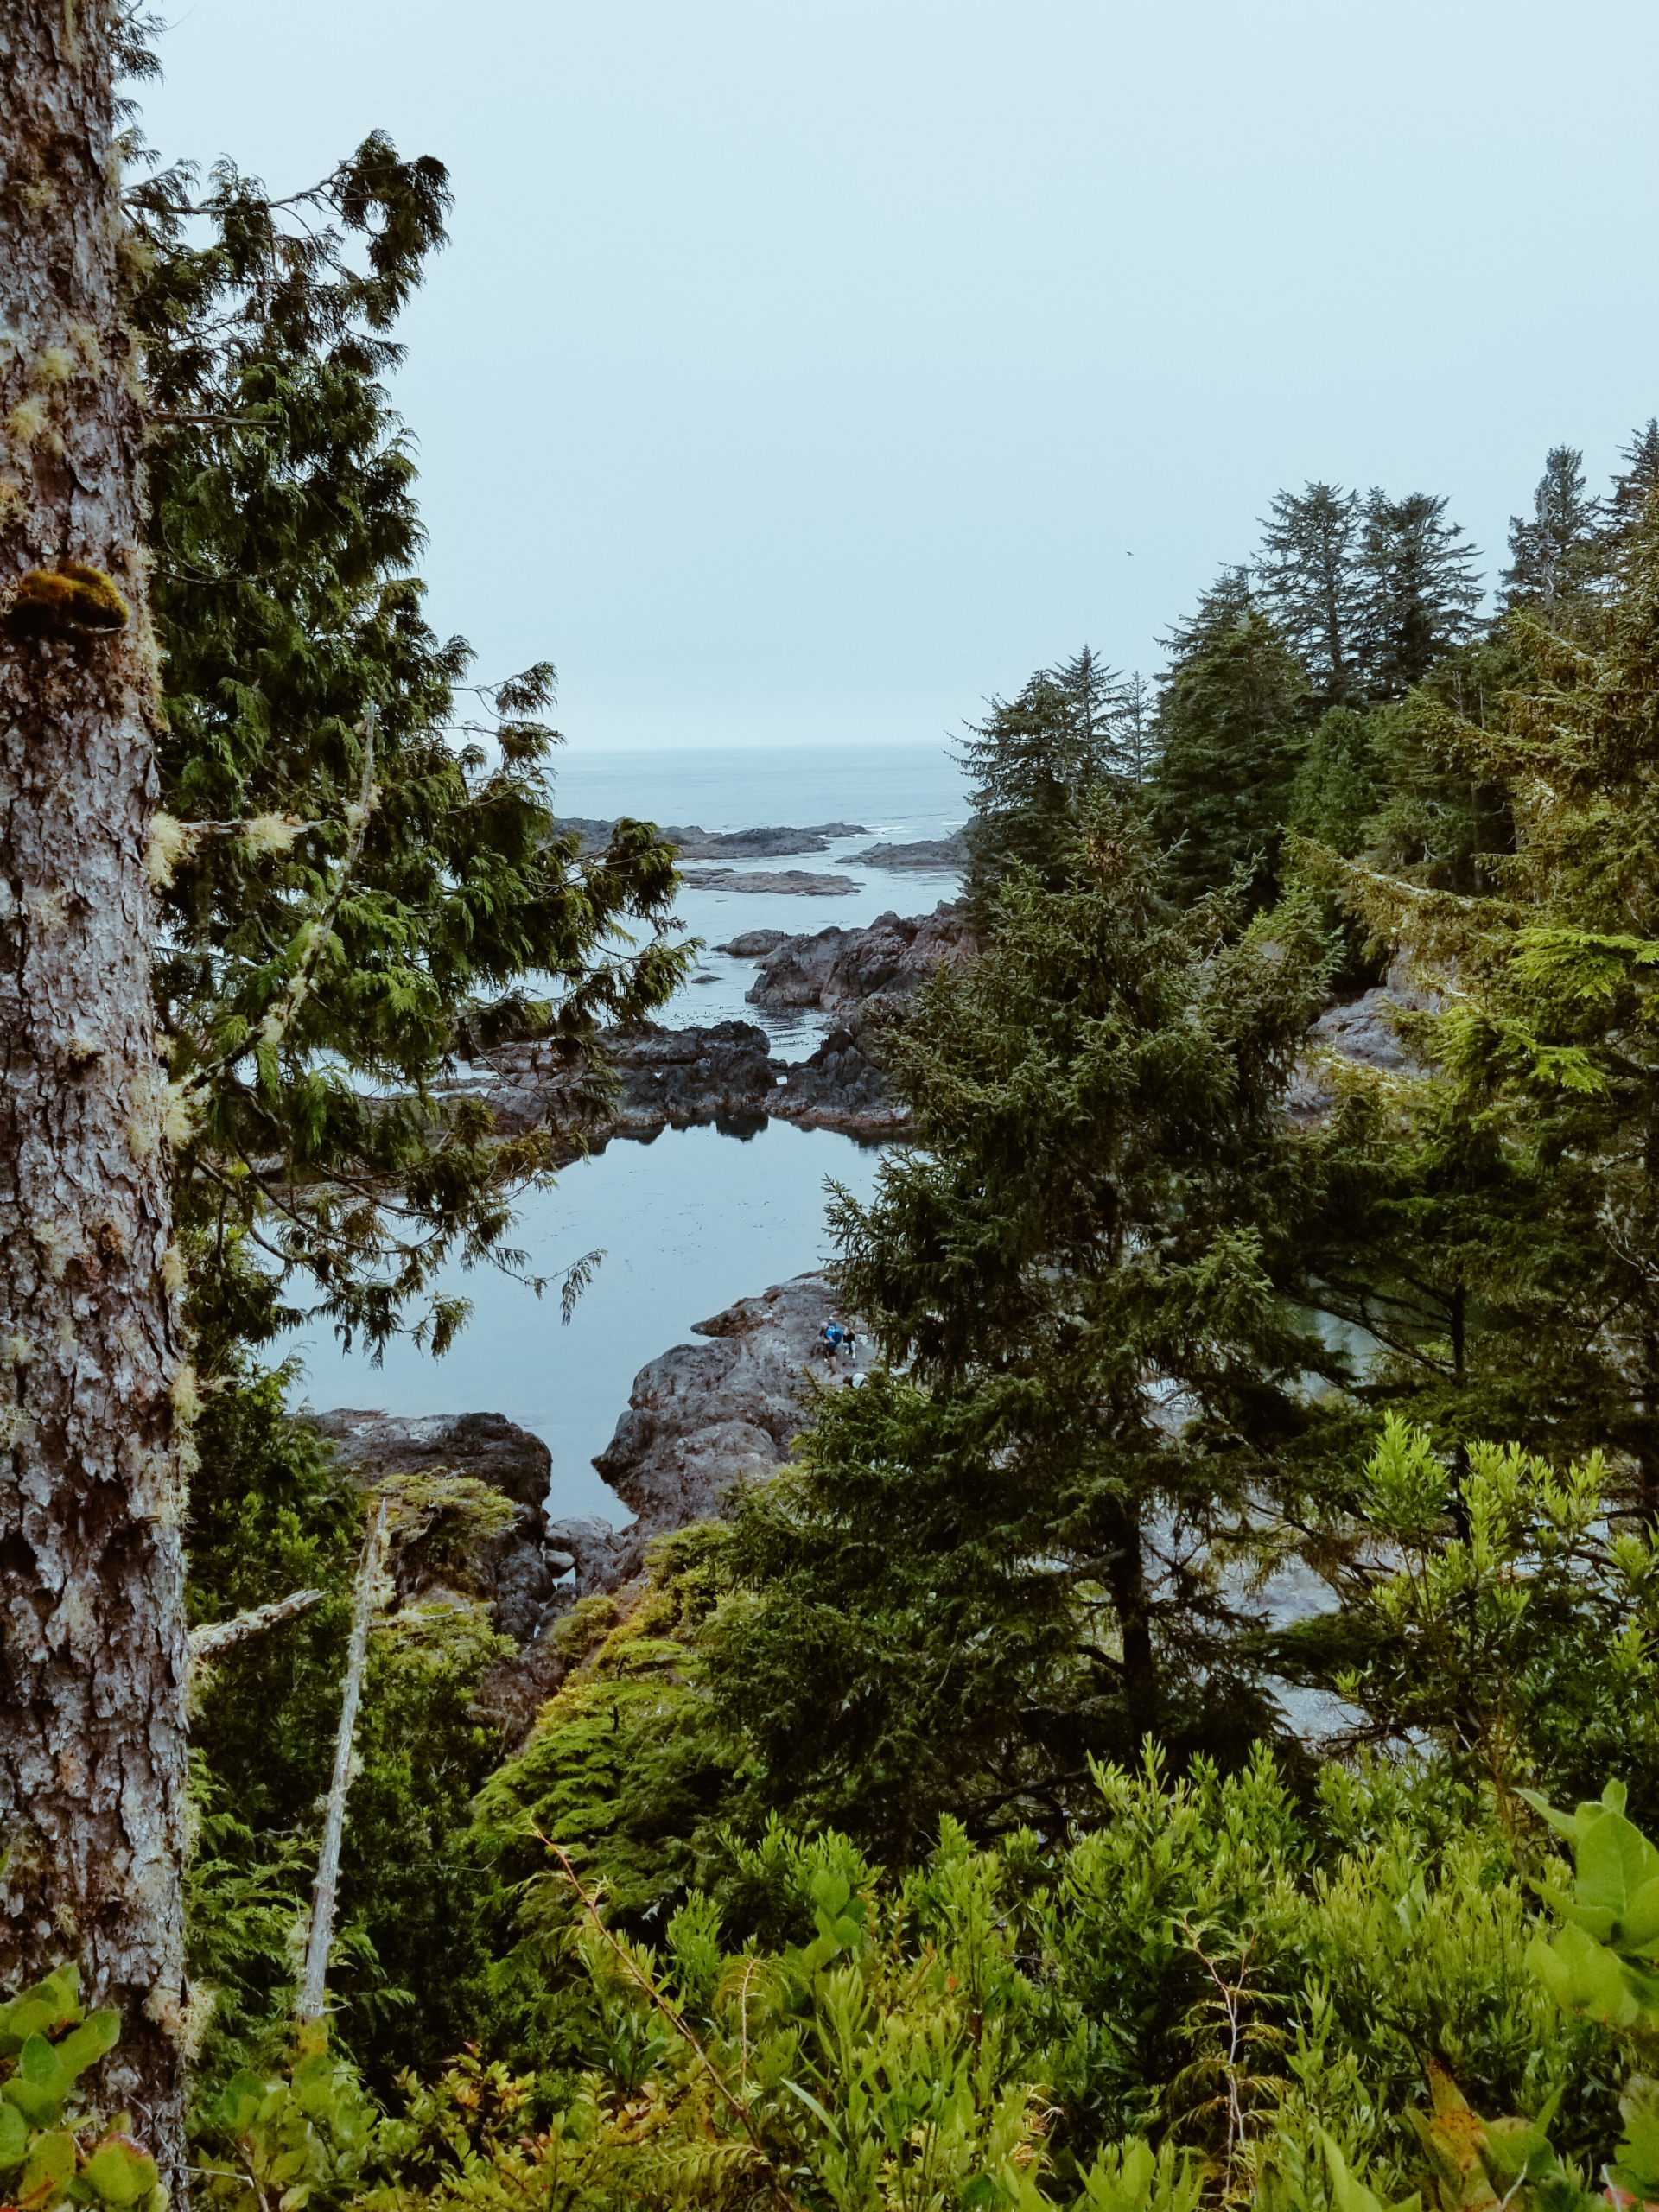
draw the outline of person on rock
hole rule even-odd
[[[833,1372],[837,1363],[837,1356],[846,1333],[839,1319],[833,1316],[825,1324],[821,1331],[820,1340],[827,1364]]]

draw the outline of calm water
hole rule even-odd
[[[559,760],[556,790],[558,806],[574,817],[612,817],[626,811],[712,832],[842,820],[866,825],[859,836],[832,842],[829,853],[741,864],[746,874],[794,868],[849,875],[859,888],[850,893],[810,898],[792,893],[684,891],[677,911],[690,931],[706,943],[696,978],[660,1018],[673,1027],[735,1018],[760,1021],[789,1058],[812,1050],[817,1023],[796,1013],[760,1013],[743,1001],[753,978],[753,963],[718,953],[712,948],[752,929],[770,928],[796,932],[867,925],[883,912],[922,914],[959,893],[954,872],[895,872],[854,866],[849,856],[877,842],[905,842],[950,835],[964,823],[969,810],[960,774],[943,746],[911,747],[766,748],[564,755]]]
[[[316,1407],[377,1408],[404,1414],[497,1411],[540,1434],[553,1452],[552,1512],[628,1516],[588,1463],[609,1440],[639,1369],[688,1335],[690,1325],[830,1257],[823,1217],[824,1183],[832,1178],[864,1199],[873,1190],[879,1153],[843,1135],[773,1122],[749,1140],[723,1135],[712,1127],[662,1133],[649,1143],[614,1140],[602,1154],[563,1171],[554,1191],[526,1200],[512,1241],[529,1254],[529,1272],[553,1274],[593,1248],[607,1255],[568,1328],[561,1325],[556,1294],[537,1301],[526,1287],[491,1270],[454,1275],[444,1286],[472,1299],[474,1316],[443,1361],[395,1344],[379,1370],[340,1351],[324,1329],[302,1332],[305,1397]],[[868,825],[837,850],[946,835],[966,817],[959,776],[941,748],[848,748],[831,756],[781,749],[565,756],[559,766],[558,804],[572,815],[608,817],[624,812],[716,830],[842,819]],[[862,925],[887,908],[915,914],[957,894],[957,879],[850,868],[828,855],[755,865],[850,873],[861,887],[852,896],[808,899],[785,894],[685,893],[680,911],[695,933],[717,942],[747,929]],[[677,1023],[757,1015],[743,1001],[753,964],[712,955],[664,1018]],[[768,1022],[792,1053],[811,1049],[810,1022]]]

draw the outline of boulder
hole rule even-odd
[[[887,911],[865,929],[846,930],[834,925],[815,933],[785,939],[760,957],[758,978],[747,995],[749,1003],[770,1008],[818,1008],[831,1014],[865,1006],[874,998],[902,998],[941,964],[960,964],[980,949],[962,906],[942,901],[930,916],[906,918]]]
[[[807,1061],[779,1068],[785,1080],[772,1096],[770,1110],[774,1116],[816,1126],[838,1128],[853,1134],[883,1135],[898,1133],[908,1120],[907,1109],[890,1097],[883,1069],[866,1048],[869,1041],[843,1027],[833,1030]]]
[[[533,1638],[552,1591],[554,1580],[543,1556],[546,1497],[551,1474],[551,1455],[543,1440],[499,1414],[474,1413],[456,1416],[397,1417],[376,1411],[339,1409],[302,1416],[307,1425],[334,1446],[336,1464],[365,1490],[397,1478],[418,1478],[441,1514],[443,1485],[461,1477],[499,1494],[512,1510],[500,1526],[477,1535],[448,1530],[440,1553],[417,1539],[400,1547],[393,1563],[398,1596],[403,1602],[484,1599],[497,1626],[522,1646]]]
[[[612,1441],[593,1463],[638,1517],[619,1539],[602,1523],[562,1522],[552,1532],[561,1548],[576,1554],[578,1592],[614,1588],[640,1571],[646,1543],[655,1535],[721,1513],[734,1488],[768,1478],[788,1455],[791,1441],[809,1419],[807,1374],[830,1379],[819,1357],[820,1332],[836,1305],[828,1276],[811,1272],[776,1286],[693,1326],[708,1343],[675,1346],[639,1371]]]

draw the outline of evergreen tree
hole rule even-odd
[[[1148,1728],[1189,1750],[1206,1741],[1230,1755],[1272,1717],[1234,1642],[1240,1612],[1204,1547],[1246,1535],[1255,1502],[1293,1460],[1305,1478],[1341,1413],[1302,1404],[1293,1378],[1329,1362],[1273,1286],[1301,1203],[1305,1148],[1278,1103],[1304,1027],[1323,992],[1329,944],[1300,904],[1250,924],[1235,888],[1175,907],[1172,868],[1128,808],[1096,797],[1062,893],[1011,884],[988,951],[973,967],[932,980],[887,1050],[912,1114],[912,1143],[884,1162],[872,1205],[836,1204],[842,1289],[897,1370],[826,1403],[798,1465],[741,1500],[728,1566],[749,1594],[718,1616],[711,1681],[718,1707],[757,1748],[771,1802],[854,1827],[886,1854],[913,1853],[947,1805],[980,1827],[1065,1820],[1085,1782],[1087,1754],[1130,1751]]]
[[[1268,610],[1309,675],[1314,696],[1324,705],[1341,703],[1358,689],[1366,604],[1365,579],[1358,559],[1363,519],[1358,495],[1326,483],[1309,483],[1302,494],[1277,493],[1255,569],[1255,582]]]
[[[1492,864],[1483,896],[1463,886],[1423,898],[1387,875],[1357,872],[1353,887],[1377,932],[1406,944],[1421,975],[1445,978],[1449,1002],[1421,1039],[1446,1074],[1437,1114],[1451,1132],[1492,1132],[1513,1179],[1536,1185],[1533,1266],[1553,1294],[1511,1360],[1519,1405],[1509,1433],[1534,1438],[1543,1423],[1551,1453],[1600,1441],[1625,1455],[1648,1518],[1659,1513],[1659,1065],[1652,1053],[1652,973],[1659,964],[1659,909],[1650,860],[1658,836],[1650,769],[1659,698],[1659,518],[1649,516],[1624,544],[1599,651],[1550,626],[1540,609],[1522,608],[1511,620],[1528,663],[1512,690],[1486,698],[1484,719],[1424,695],[1416,704],[1423,736],[1470,777],[1508,793],[1514,849]],[[1543,1363],[1563,1373],[1569,1358],[1578,1372],[1571,1386],[1554,1390],[1526,1372]]]
[[[183,1980],[181,1872],[187,1828],[182,1512],[200,1401],[186,1356],[168,1185],[168,1095],[158,1072],[144,861],[159,720],[141,499],[144,426],[123,313],[130,246],[120,207],[116,77],[127,34],[122,10],[16,0],[0,29],[0,1158],[5,1164],[0,1207],[0,1539],[5,1550],[3,1694],[0,1694],[0,1826],[5,1835],[0,1980],[15,1990],[71,1961],[90,2005],[120,2014],[123,2044],[102,2073],[101,2101],[135,2112],[175,2200],[183,2196],[182,2088],[188,2027]],[[58,2062],[37,2031],[5,2109],[57,2126],[59,2091],[31,2089]],[[46,2135],[18,2190],[57,2200],[77,2170],[73,2136]],[[30,2018],[55,2033],[66,2006],[37,2001]],[[25,2154],[16,2125],[7,2139],[14,2171]]]
[[[1503,613],[1522,603],[1537,603],[1551,616],[1559,597],[1585,579],[1594,558],[1599,535],[1597,503],[1586,497],[1581,451],[1560,445],[1548,451],[1544,473],[1535,490],[1532,517],[1511,517],[1509,530],[1510,564],[1503,575],[1498,608]]]
[[[1384,772],[1376,742],[1376,718],[1351,707],[1336,706],[1328,709],[1313,731],[1290,789],[1287,809],[1287,825],[1301,836],[1346,858],[1357,855],[1365,845],[1371,821],[1385,793]]]
[[[1632,433],[1630,442],[1620,450],[1626,467],[1616,475],[1605,508],[1615,532],[1623,535],[1641,524],[1650,503],[1659,493],[1659,418],[1650,418],[1645,429]]]
[[[601,1018],[638,1019],[672,989],[687,957],[665,932],[675,880],[671,853],[645,824],[620,824],[607,852],[588,856],[556,825],[548,768],[553,670],[545,662],[496,685],[470,684],[466,641],[435,638],[423,615],[412,458],[378,378],[400,354],[388,330],[442,238],[448,185],[435,161],[404,162],[376,135],[317,188],[280,207],[226,163],[199,199],[185,170],[150,179],[133,194],[149,265],[137,304],[159,421],[149,468],[156,606],[165,654],[164,794],[150,866],[164,933],[156,979],[170,1054],[177,1196],[203,1300],[241,1300],[249,1329],[274,1326],[283,1309],[247,1301],[251,1279],[232,1261],[247,1239],[278,1277],[308,1285],[342,1332],[378,1344],[409,1315],[441,1351],[466,1307],[430,1294],[442,1262],[504,1256],[511,1185],[546,1165],[543,1135],[500,1143],[476,1104],[442,1105],[430,1087],[455,1052],[515,1028],[550,1029],[578,1045]]]
[[[982,921],[988,917],[997,893],[1014,868],[1031,868],[1049,887],[1058,887],[1084,796],[1098,786],[1129,784],[1135,774],[1137,702],[1119,677],[1086,645],[1068,661],[1033,674],[1013,702],[993,697],[986,721],[969,727],[957,760],[974,779],[971,798],[975,814],[968,827],[969,896]]]
[[[1421,681],[1435,663],[1472,634],[1483,588],[1471,566],[1479,557],[1474,547],[1461,544],[1462,529],[1445,520],[1446,499],[1415,493],[1395,500],[1374,489],[1364,505],[1364,528],[1359,556],[1365,592],[1363,667],[1366,690],[1385,697],[1396,697]]]
[[[1159,758],[1146,793],[1156,834],[1176,850],[1174,867],[1190,894],[1217,888],[1244,868],[1258,903],[1272,896],[1291,788],[1306,739],[1300,721],[1306,678],[1274,624],[1224,582],[1174,636],[1175,655],[1159,701]]]

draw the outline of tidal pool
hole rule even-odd
[[[451,1272],[442,1286],[472,1300],[473,1317],[442,1361],[398,1341],[377,1370],[362,1353],[344,1353],[322,1323],[302,1329],[294,1339],[305,1364],[299,1395],[321,1410],[348,1406],[405,1415],[499,1412],[543,1438],[554,1457],[549,1507],[554,1516],[591,1511],[620,1522],[632,1517],[590,1465],[626,1407],[633,1376],[652,1357],[690,1338],[690,1325],[831,1256],[824,1216],[825,1183],[832,1179],[864,1200],[874,1188],[880,1151],[839,1133],[770,1121],[752,1135],[728,1135],[712,1126],[664,1130],[648,1142],[614,1139],[602,1154],[562,1171],[555,1190],[526,1197],[510,1241],[528,1255],[527,1272],[555,1279],[543,1298],[492,1268]],[[597,1247],[606,1255],[567,1327],[560,1320],[556,1278],[579,1256]]]

